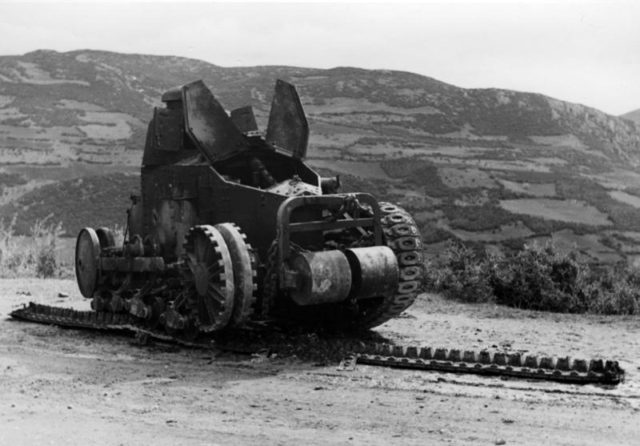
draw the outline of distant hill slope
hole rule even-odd
[[[324,124],[321,128],[357,129],[354,135],[392,138],[437,143],[490,141],[496,146],[503,142],[532,143],[545,146],[549,137],[571,139],[571,143],[616,159],[640,164],[640,133],[633,123],[584,106],[567,103],[536,94],[493,89],[462,89],[424,76],[403,72],[341,68],[326,70],[277,66],[236,68],[224,68],[196,60],[174,57],[131,55],[94,51],[76,51],[65,53],[38,51],[22,56],[0,56],[0,135],[6,135],[0,142],[0,162],[17,162],[35,155],[40,161],[57,163],[72,160],[107,162],[126,159],[126,149],[141,149],[148,116],[164,90],[194,80],[203,79],[229,109],[251,104],[263,115],[267,112],[275,78],[283,78],[297,85],[312,120]],[[318,143],[325,141],[327,132],[313,132]]]
[[[632,121],[636,123],[636,125],[640,125],[640,109],[638,109],[621,115],[621,117]]]
[[[640,124],[593,109],[537,94],[495,89],[463,89],[428,77],[405,72],[351,68],[318,69],[277,66],[227,68],[192,59],[79,50],[65,53],[37,51],[20,56],[0,56],[0,217],[18,215],[18,230],[25,230],[34,219],[49,215],[61,220],[71,235],[84,225],[124,224],[124,207],[130,190],[117,192],[126,185],[135,186],[148,119],[164,90],[202,78],[227,109],[252,104],[261,128],[265,128],[275,79],[280,78],[296,84],[312,127],[308,162],[321,171],[342,173],[346,186],[375,191],[380,197],[399,202],[415,214],[434,250],[446,238],[469,240],[500,249],[533,240],[551,238],[566,245],[576,244],[597,261],[633,260],[640,251],[640,176],[632,170],[640,164]],[[95,201],[81,191],[86,189],[103,191]],[[77,206],[68,198],[80,194]]]

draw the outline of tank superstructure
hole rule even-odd
[[[396,205],[380,203],[368,193],[339,194],[340,178],[322,178],[304,162],[310,130],[298,95],[293,85],[277,80],[266,133],[259,133],[251,106],[237,109],[228,114],[201,80],[163,94],[164,107],[155,109],[147,134],[142,163],[140,193],[132,196],[124,243],[117,246],[108,228],[84,228],[78,236],[76,250],[76,276],[82,295],[92,300],[92,308],[98,312],[129,313],[155,328],[188,335],[240,326],[259,318],[309,325],[366,328],[375,326],[399,314],[412,303],[421,284],[423,272],[420,235],[411,216]]]

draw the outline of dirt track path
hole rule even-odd
[[[378,331],[390,339],[444,347],[486,348],[547,354],[569,354],[576,357],[605,356],[620,360],[627,371],[627,382],[613,389],[375,368],[360,365],[355,371],[338,371],[335,366],[319,366],[289,358],[247,357],[159,345],[142,347],[132,344],[132,338],[15,322],[5,317],[12,308],[29,300],[62,305],[86,306],[70,281],[2,281],[0,288],[0,444],[166,445],[301,444],[547,444],[638,444],[640,432],[640,319],[544,314],[483,305],[460,305],[427,294],[403,317],[382,326]],[[70,298],[56,298],[58,292],[70,292]]]

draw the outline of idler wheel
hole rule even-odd
[[[417,226],[411,215],[399,206],[390,203],[380,202],[380,221],[383,232],[383,239],[389,250],[378,247],[363,248],[374,253],[379,249],[384,258],[379,259],[375,257],[371,259],[358,255],[358,261],[354,262],[354,256],[350,254],[352,263],[357,271],[365,265],[365,272],[359,273],[364,277],[363,284],[356,283],[356,288],[361,286],[361,297],[368,296],[368,298],[360,298],[352,312],[346,316],[345,326],[359,329],[375,327],[398,315],[413,303],[419,291],[424,275],[421,237]],[[357,255],[362,248],[358,247],[346,251]],[[395,267],[391,267],[390,254],[396,257]]]
[[[221,233],[214,226],[203,225],[192,227],[186,237],[184,258],[187,268],[188,306],[191,314],[195,315],[195,325],[200,331],[209,332],[223,329],[229,324],[233,311],[235,290],[232,259],[228,248]]]
[[[234,303],[231,321],[234,326],[241,326],[247,322],[252,313],[254,304],[256,300],[257,278],[256,256],[251,246],[246,240],[246,235],[242,232],[238,226],[232,223],[222,223],[215,226],[222,236],[228,248],[233,266],[233,271],[235,291]]]
[[[110,248],[115,246],[115,238],[111,230],[105,227],[101,227],[96,230],[97,237],[98,237],[101,248]]]
[[[77,281],[81,294],[86,298],[91,298],[97,289],[99,281],[99,272],[100,242],[96,231],[91,228],[83,228],[77,237],[75,255],[75,268]]]
[[[386,245],[393,250],[398,261],[399,273],[396,291],[392,296],[386,297],[378,304],[364,309],[358,322],[360,326],[369,328],[383,323],[389,319],[397,316],[414,302],[422,283],[424,273],[421,236],[417,226],[411,215],[399,206],[390,203],[380,202],[381,222]]]

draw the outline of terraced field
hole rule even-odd
[[[190,59],[84,51],[64,53],[37,51],[26,55],[0,57],[0,218],[6,222],[16,216],[16,232],[27,232],[35,219],[59,219],[70,237],[84,225],[122,225],[129,194],[138,190],[138,172],[147,123],[164,90],[201,78],[228,109],[251,104],[262,129],[266,126],[274,79],[283,78],[296,84],[308,116],[311,133],[308,155],[309,164],[323,174],[340,174],[345,191],[365,190],[374,193],[379,199],[397,202],[414,213],[431,252],[437,252],[442,241],[454,238],[500,250],[513,249],[533,241],[555,240],[563,246],[575,245],[591,261],[637,262],[640,239],[627,236],[640,230],[640,142],[638,124],[584,106],[534,94],[492,89],[464,89],[413,73],[347,68],[324,70],[290,67],[225,68]]]

